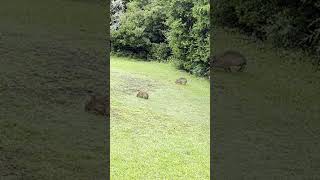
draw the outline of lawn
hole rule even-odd
[[[210,155],[210,133],[209,129],[210,121],[210,84],[208,80],[192,76],[184,72],[179,71],[170,64],[159,63],[155,62],[144,62],[128,58],[116,57],[111,57],[111,130],[111,179],[209,179]],[[149,92],[149,99],[147,100],[135,97],[138,89]],[[186,86],[175,84],[175,80],[180,77],[186,77],[188,81]]]
[[[320,104],[320,96],[319,92],[320,86],[320,72],[315,72],[310,62],[312,58],[298,51],[273,48],[264,42],[256,42],[236,32],[226,29],[216,28],[213,44],[215,54],[228,49],[238,50],[248,58],[248,65],[244,73],[237,72],[229,73],[216,69],[212,79],[215,87],[213,93],[214,105],[211,111],[214,115],[214,124],[213,131],[215,135],[215,151],[214,160],[215,179],[305,179],[319,178],[320,162]]]
[[[67,0],[31,0],[27,1],[15,0],[2,0],[0,8],[0,119],[0,179],[24,179],[28,180],[49,179],[85,179],[106,179],[106,173],[105,118],[89,114],[84,111],[84,104],[87,90],[104,91],[106,87],[105,79],[107,72],[105,58],[105,34],[104,18],[105,7],[96,2],[75,1]]]

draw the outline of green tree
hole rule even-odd
[[[172,57],[177,64],[178,68],[186,70],[194,74],[199,75],[206,75],[208,71],[209,67],[208,59],[209,55],[209,5],[208,1],[201,0],[197,1],[193,0],[172,0],[170,4],[169,13],[169,17],[167,23],[170,29],[167,33],[168,41],[173,53]]]
[[[136,56],[149,60],[167,61],[169,59],[175,62],[178,68],[183,69],[197,75],[206,75],[209,69],[208,59],[209,53],[209,2],[204,0],[173,0],[169,1],[161,0],[132,0],[126,4],[127,8],[120,18],[120,24],[119,28],[112,31],[112,43],[113,51]]]

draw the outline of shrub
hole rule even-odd
[[[120,17],[121,24],[117,30],[112,30],[111,32],[112,50],[117,51],[123,51],[127,53],[132,53],[137,55],[142,58],[146,58],[149,51],[149,46],[150,48],[151,43],[145,32],[146,28],[144,24],[144,11],[139,8],[139,4],[135,2],[129,2],[127,11]]]
[[[119,53],[137,55],[148,60],[166,61],[169,59],[175,62],[178,67],[196,75],[205,75],[209,65],[207,61],[209,54],[209,2],[205,0],[173,0],[169,1],[161,0],[132,0],[126,4],[127,8],[120,18],[120,26],[116,29],[112,29],[112,50]]]
[[[215,2],[213,5],[214,9],[212,15],[214,19],[214,23],[218,25],[232,27],[249,34],[253,34],[260,39],[271,41],[275,46],[286,47],[297,47],[315,52],[319,44],[319,31],[320,17],[320,5],[319,1],[301,0],[275,0],[265,1],[243,0],[221,0]]]
[[[147,60],[147,57],[150,56],[150,52],[152,48],[152,43],[157,42],[159,43],[164,41],[164,36],[162,32],[165,31],[166,26],[164,25],[165,17],[159,5],[152,8],[150,6],[146,6],[146,1],[132,1],[127,3],[127,7],[126,12],[121,15],[120,20],[121,24],[117,29],[113,29],[111,32],[112,50],[117,52],[121,51],[127,53],[136,55]],[[157,10],[157,13],[154,11]]]
[[[171,50],[168,44],[166,43],[153,43],[152,46],[150,54],[151,54],[151,58],[152,60],[156,60],[160,62],[161,61],[167,61],[171,54]]]
[[[170,29],[167,33],[167,38],[170,46],[172,50],[173,58],[176,62],[177,67],[198,75],[204,75],[202,70],[205,69],[208,63],[206,63],[209,55],[209,5],[208,1],[200,0],[201,1],[187,0],[172,0],[170,4],[169,13],[169,17],[167,22]]]

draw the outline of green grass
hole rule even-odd
[[[300,52],[273,48],[266,43],[251,41],[246,37],[230,30],[217,28],[215,32],[215,37],[213,42],[214,52],[218,53],[228,49],[238,50],[248,58],[248,68],[242,73],[237,72],[227,73],[215,68],[213,73],[214,93],[214,105],[212,110],[215,118],[214,132],[216,137],[215,146],[215,179],[292,179],[319,178],[320,161],[320,104],[320,96],[319,92],[320,86],[320,72],[315,72],[310,62],[312,58]]]
[[[210,91],[209,81],[204,79],[194,77],[186,73],[178,71],[171,65],[167,64],[152,62],[144,62],[126,58],[116,57],[111,57],[111,172],[111,179],[209,179],[210,155],[209,138],[210,110]],[[138,89],[144,90],[149,93],[149,99],[147,100],[135,97]],[[174,81],[180,77],[185,77],[189,80],[186,86],[175,85]]]
[[[104,22],[105,7],[98,3],[66,0],[32,0],[28,1],[16,0],[2,0],[0,8],[0,103],[0,179],[25,179],[29,180],[44,179],[106,179],[106,170],[105,121],[103,117],[98,117],[84,112],[84,103],[87,90],[101,91],[105,89],[105,77],[107,73],[104,56],[104,33],[105,29]]]

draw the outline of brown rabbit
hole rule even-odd
[[[243,55],[236,51],[229,50],[225,52],[212,58],[212,67],[216,68],[217,67],[224,68],[226,72],[231,72],[231,67],[235,66],[239,66],[240,67],[238,70],[239,72],[243,71],[247,63],[246,64],[246,59]]]
[[[90,97],[87,101],[85,105],[85,111],[99,115],[107,115],[108,99],[110,98],[107,96],[102,96],[94,95],[90,95]]]
[[[140,98],[148,99],[149,97],[148,93],[143,91],[139,90],[136,96]]]
[[[187,79],[182,77],[178,79],[174,82],[177,84],[186,85],[187,81]]]

